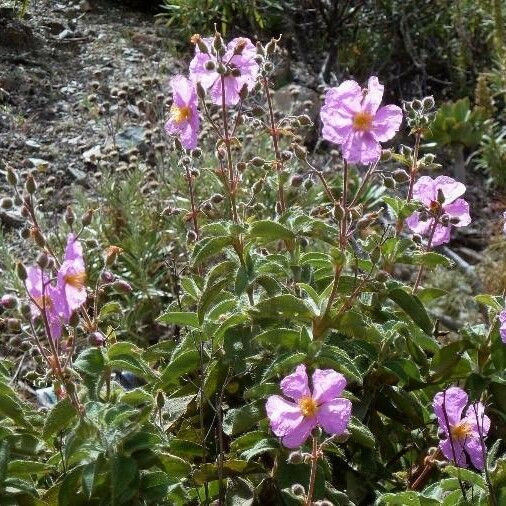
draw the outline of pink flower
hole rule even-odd
[[[376,162],[381,154],[381,147],[380,142],[385,142],[391,139],[399,129],[402,119],[402,111],[398,106],[390,105],[379,108],[383,95],[384,86],[380,84],[377,77],[373,76],[368,79],[368,86],[367,90],[362,90],[358,83],[351,80],[345,81],[336,88],[332,88],[327,91],[320,115],[323,125],[323,138],[333,143],[341,145],[343,156],[348,162],[368,164]]]
[[[177,136],[185,149],[193,149],[197,147],[197,141],[200,123],[197,107],[198,101],[194,84],[188,79],[180,74],[171,79],[170,83],[173,91],[173,102],[170,113],[172,117],[166,122],[165,129],[167,134]]]
[[[216,67],[221,63],[226,67],[226,73],[224,79],[225,105],[236,105],[240,99],[239,93],[245,84],[249,92],[255,85],[259,69],[259,65],[255,60],[257,55],[255,45],[247,38],[235,38],[228,43],[225,54],[219,58],[214,52],[212,38],[206,38],[201,40],[209,49],[209,53],[202,52],[196,44],[195,55],[189,65],[190,79],[195,83],[200,82],[203,87],[209,90],[212,102],[217,105],[222,105],[222,81]]]
[[[504,211],[503,214],[504,223],[503,226],[503,231],[506,235],[506,211]]]
[[[428,214],[428,219],[422,219],[423,215],[417,211],[407,218],[406,223],[413,232],[424,236],[428,236],[434,224],[435,214],[440,216],[436,225],[431,245],[435,246],[446,243],[450,241],[450,232],[451,226],[462,227],[471,223],[471,218],[469,214],[469,205],[466,200],[459,198],[466,190],[465,185],[447,176],[439,176],[433,180],[430,176],[422,176],[415,183],[413,189],[413,198],[424,205]],[[441,219],[445,214],[448,218],[448,224],[441,223]],[[438,202],[438,192],[444,197],[444,202]]]
[[[83,255],[82,245],[76,238],[74,234],[69,234],[68,236],[64,259],[57,276],[58,286],[63,290],[67,303],[68,307],[71,312],[77,309],[85,303],[87,296],[85,283],[86,281],[86,273]]]
[[[439,428],[443,438],[439,445],[440,450],[447,459],[454,462],[459,466],[468,467],[468,457],[475,468],[481,470],[484,466],[484,458],[482,441],[486,436],[490,428],[490,418],[484,414],[484,405],[480,402],[474,403],[467,408],[464,418],[461,414],[468,403],[468,395],[464,390],[458,387],[451,387],[446,390],[435,395],[433,402],[433,408],[438,420]]]
[[[32,266],[27,269],[26,287],[31,299],[31,309],[32,319],[36,318],[44,312],[49,326],[50,336],[53,340],[59,339],[61,335],[64,324],[68,323],[70,317],[70,313],[65,296],[64,292],[59,285],[52,284],[47,276],[39,267]]]
[[[313,393],[309,387],[305,365],[299,365],[293,373],[282,380],[280,385],[283,394],[294,402],[290,401],[279,395],[272,395],[267,399],[266,409],[274,435],[282,438],[283,445],[289,448],[296,448],[303,444],[316,426],[320,426],[329,434],[341,435],[345,432],[351,416],[352,405],[350,401],[339,397],[346,385],[346,380],[343,375],[329,369],[322,370],[316,369],[312,376]]]
[[[500,326],[499,330],[501,339],[504,344],[506,344],[506,310],[502,310],[504,311],[501,311],[498,318],[499,318]]]

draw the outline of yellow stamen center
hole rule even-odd
[[[66,274],[64,275],[64,279],[65,283],[72,286],[77,289],[82,289],[84,286],[86,279],[86,273],[84,272],[76,272],[78,273],[70,274]]]
[[[298,402],[301,411],[304,417],[311,417],[315,416],[318,411],[318,405],[316,401],[312,398],[308,396],[303,396]]]
[[[471,427],[468,423],[464,422],[463,422],[451,427],[450,432],[451,432],[451,436],[456,440],[462,440],[466,438],[472,431]]]
[[[189,106],[181,106],[181,107],[174,105],[172,105],[171,110],[171,114],[173,121],[177,124],[179,124],[190,119],[192,112]]]
[[[429,206],[430,211],[434,211],[433,212],[437,211],[441,208],[441,204],[439,202],[435,201],[431,201],[431,202]]]
[[[373,117],[369,112],[362,111],[355,114],[353,118],[353,126],[354,130],[359,131],[367,132],[372,129],[372,125]]]

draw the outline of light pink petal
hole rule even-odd
[[[179,137],[181,144],[184,149],[195,149],[198,144],[198,140],[197,131],[195,127],[193,126],[191,122],[186,122],[183,129],[182,127]]]
[[[438,224],[435,229],[431,245],[433,247],[450,242],[451,236],[451,226],[445,226]]]
[[[171,79],[170,83],[173,93],[173,98],[174,104],[180,107],[190,104],[190,102],[194,101],[196,96],[195,88],[193,83],[183,75],[176,75]]]
[[[340,435],[344,433],[348,425],[351,416],[352,408],[352,403],[347,399],[339,398],[325,403],[320,406],[317,414],[318,424],[329,434],[333,434]]]
[[[273,395],[268,398],[266,405],[266,409],[267,415],[270,421],[271,428],[275,435],[281,437],[292,431],[300,424],[303,419],[303,416],[298,405],[288,401],[279,395]]]
[[[240,101],[239,91],[240,91],[238,79],[230,76],[224,78],[225,101],[225,105],[230,106],[235,105]],[[223,89],[221,79],[220,77],[212,86],[210,90],[210,96],[213,103],[220,106],[222,105],[222,93]]]
[[[280,384],[283,394],[297,402],[301,398],[305,396],[311,396],[311,394],[308,383],[308,379],[305,364],[301,364],[296,368],[295,372],[285,377]]]
[[[452,442],[449,438],[440,442],[439,447],[444,455],[448,460],[456,463],[460,467],[468,467],[467,459],[462,442],[457,440],[453,440],[453,447]]]
[[[479,470],[483,470],[484,466],[484,456],[483,447],[481,442],[479,438],[472,437],[464,441],[465,449],[474,467]]]
[[[381,154],[381,146],[374,138],[371,133],[366,132],[354,131],[342,146],[343,156],[349,163],[359,163],[366,164],[373,163],[378,160]]]
[[[424,236],[427,234],[433,222],[433,219],[424,220],[424,221],[420,220],[420,212],[415,212],[407,218],[405,222],[410,229],[415,233]]]
[[[326,91],[324,103],[324,107],[340,110],[342,115],[347,115],[351,117],[357,112],[361,111],[361,104],[363,97],[363,93],[359,84],[352,80],[347,80],[342,83],[336,88],[331,88]]]
[[[372,132],[376,140],[380,142],[385,142],[393,138],[399,129],[403,118],[402,110],[397,105],[388,105],[383,107],[382,107],[377,111],[372,124]]]
[[[76,260],[78,259],[83,260],[83,251],[81,241],[77,240],[75,234],[70,233],[67,239],[67,243],[64,256],[64,260]]]
[[[345,377],[341,374],[331,369],[320,370],[322,369],[316,369],[312,376],[313,394],[313,398],[318,404],[328,402],[340,396],[347,383]]]
[[[434,180],[429,176],[421,176],[415,183],[413,187],[413,199],[418,201],[428,207],[432,201],[437,201],[437,192]]]
[[[446,204],[443,206],[444,212],[453,218],[458,218],[459,222],[453,225],[457,227],[461,227],[469,225],[471,222],[471,218],[469,212],[469,205],[467,201],[459,198],[449,204]]]
[[[440,428],[448,435],[448,430],[446,420],[447,419],[450,426],[457,425],[460,421],[462,417],[462,412],[468,401],[468,395],[464,390],[458,387],[451,387],[443,391],[437,393],[433,400],[433,409],[438,419]],[[446,412],[446,418],[444,413],[444,412]]]
[[[384,86],[380,84],[378,78],[375,76],[371,76],[368,81],[367,92],[363,101],[363,109],[373,115],[375,114],[378,109],[383,97]]]
[[[481,402],[477,402],[469,406],[466,411],[465,416],[465,422],[469,424],[472,427],[474,436],[477,437],[481,436],[486,437],[490,429],[491,422],[489,417],[484,414],[485,408]]]
[[[501,323],[500,328],[499,330],[501,339],[504,344],[506,344],[506,310],[504,310],[499,314],[499,319]]]
[[[322,137],[328,141],[340,145],[346,143],[348,139],[353,132],[353,129],[351,125],[344,126],[340,128],[336,128],[334,125],[323,122]]]
[[[282,442],[284,446],[290,449],[300,447],[307,439],[310,435],[313,429],[316,427],[317,423],[316,417],[312,417],[310,418],[304,418],[292,431],[288,433],[282,438]]]
[[[505,221],[503,225],[503,231],[506,235],[506,211],[504,211],[503,214],[503,218]]]
[[[206,63],[210,60],[216,62],[216,58],[209,54],[202,53],[197,49],[196,53],[189,66],[189,73],[191,81],[194,83],[200,82],[205,89],[209,89],[219,78],[219,74],[214,70],[210,71],[205,68]]]
[[[457,181],[450,177],[442,175],[435,178],[434,182],[436,189],[436,196],[438,188],[443,192],[445,199],[445,204],[448,204],[454,201],[465,193],[466,187],[464,184]]]

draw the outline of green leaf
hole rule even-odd
[[[479,294],[474,297],[475,301],[479,303],[489,307],[497,311],[501,311],[503,308],[499,297],[486,294]]]
[[[102,373],[105,365],[105,359],[101,348],[92,347],[94,348],[87,348],[81,352],[74,363],[74,368],[85,375],[97,377]]]
[[[154,470],[155,471],[144,471],[141,473],[140,484],[140,491],[141,495],[145,501],[162,501],[166,498],[171,482],[166,472]]]
[[[225,499],[225,506],[251,506],[254,502],[254,486],[248,481],[238,477],[236,477],[228,480],[227,485]]]
[[[202,293],[199,301],[197,314],[199,323],[202,324],[209,308],[214,301],[220,296],[222,290],[229,282],[228,278],[220,279],[213,283],[210,283],[210,278],[209,278],[205,288]]]
[[[426,334],[431,335],[433,330],[433,325],[423,305],[416,296],[410,294],[400,288],[394,288],[388,292],[388,297],[401,307],[404,311]]]
[[[167,312],[160,316],[157,320],[163,323],[176,325],[181,326],[186,326],[194,328],[199,328],[199,323],[197,315],[195,312]]]
[[[258,421],[265,417],[264,401],[258,401],[238,408],[230,409],[223,418],[223,432],[230,436],[245,432],[255,426]]]
[[[22,426],[30,426],[29,422],[25,419],[25,415],[22,403],[17,400],[6,393],[0,390],[0,413],[7,417],[12,419],[13,421]]]
[[[50,470],[51,466],[47,465],[46,463],[34,461],[24,460],[11,460],[8,465],[8,471],[9,475],[19,477],[27,477],[33,475],[38,475],[43,474]]]
[[[50,411],[45,421],[43,431],[43,438],[46,440],[51,437],[72,425],[77,416],[77,412],[67,396],[65,398],[59,401]]]
[[[373,434],[368,427],[361,422],[358,418],[352,416],[348,425],[348,430],[350,431],[352,440],[361,445],[368,448],[375,448],[376,443],[375,438]]]
[[[174,455],[166,453],[159,453],[158,458],[164,470],[171,479],[175,481],[180,480],[184,478],[188,478],[190,476],[192,468],[188,461]]]
[[[103,305],[100,310],[99,316],[99,320],[102,321],[108,316],[109,316],[113,314],[121,314],[122,310],[122,308],[119,302],[115,301],[110,301]]]
[[[136,463],[133,459],[120,455],[114,455],[111,460],[111,501],[113,506],[124,504],[130,500],[136,494],[138,485],[137,484],[139,477]]]
[[[303,300],[298,298],[291,294],[282,294],[264,300],[258,303],[254,308],[255,313],[261,318],[287,318],[292,317],[304,320],[310,320],[312,313],[308,306]]]
[[[267,330],[257,335],[256,340],[262,345],[273,348],[280,347],[288,348],[290,349],[295,348],[300,341],[300,331],[286,328],[275,328],[273,329]]]
[[[0,489],[5,478],[10,455],[10,443],[8,440],[0,441]]]
[[[195,266],[199,264],[208,258],[216,254],[221,252],[224,248],[233,244],[234,240],[232,236],[226,235],[228,236],[221,236],[203,239],[196,244],[192,256],[192,264]]]
[[[322,347],[316,358],[317,363],[322,367],[331,367],[343,373],[350,381],[355,382],[360,385],[362,384],[362,374],[353,361],[345,351],[335,346],[325,344]]]
[[[291,240],[295,239],[295,234],[290,230],[284,226],[276,222],[269,220],[260,220],[262,221],[257,221],[251,224],[249,231],[249,235],[252,237],[256,237],[264,239],[268,241],[281,240]]]
[[[260,465],[250,461],[235,459],[224,461],[222,470],[224,477],[230,477],[243,476],[249,474],[264,473],[264,468]],[[193,477],[197,484],[202,485],[200,484],[218,479],[218,467],[216,463],[202,464],[193,474]]]
[[[200,356],[197,350],[186,350],[172,359],[172,361],[163,370],[159,382],[159,388],[163,389],[171,385],[179,383],[179,379],[184,375],[196,369],[200,366]]]
[[[479,474],[469,469],[462,468],[458,468],[452,465],[449,465],[442,468],[443,472],[451,476],[462,480],[472,484],[476,485],[484,490],[487,490],[487,484],[484,478]]]

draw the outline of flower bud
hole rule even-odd
[[[274,68],[274,67],[271,61],[266,61],[264,65],[264,70],[268,73],[272,72]]]
[[[209,54],[209,49],[204,41],[199,34],[194,34],[190,39],[193,44],[197,45],[198,49],[203,53],[205,54]]]
[[[449,223],[453,225],[458,225],[460,222],[461,221],[459,217],[455,216],[449,219]]]
[[[126,281],[121,279],[117,279],[112,285],[113,288],[119,292],[127,294],[132,292],[133,291],[132,286]]]
[[[164,407],[165,403],[165,398],[163,392],[164,391],[158,390],[156,396],[156,403],[159,410],[160,408],[160,410]]]
[[[290,183],[292,187],[293,187],[297,188],[301,186],[304,180],[304,178],[303,176],[299,174],[294,174],[296,175],[292,176]]]
[[[256,195],[263,189],[264,183],[263,179],[261,179],[257,181],[252,185],[252,192],[255,196]]]
[[[30,236],[37,245],[42,248],[46,245],[46,241],[44,237],[38,228],[34,227],[30,228]]]
[[[25,183],[25,190],[26,190],[28,194],[32,195],[35,193],[36,189],[36,184],[34,179],[33,176],[28,176]]]
[[[102,271],[100,275],[100,279],[102,283],[111,283],[115,280],[115,276],[111,271],[105,270],[103,271]]]
[[[7,170],[6,178],[9,185],[14,186],[18,183],[18,179],[17,176],[10,166]]]
[[[244,172],[246,170],[247,166],[247,164],[246,163],[241,161],[242,162],[238,162],[236,166],[238,172]]]
[[[214,37],[213,40],[213,47],[216,51],[219,54],[223,54],[226,50],[223,39],[220,33],[216,32]]]
[[[314,183],[314,182],[311,177],[307,177],[309,178],[306,178],[303,184],[304,188],[304,189],[308,190],[313,187]]]
[[[260,117],[264,115],[265,114],[265,110],[260,106],[254,106],[251,111],[251,115],[254,117]]]
[[[450,216],[447,214],[443,214],[440,219],[441,226],[442,225],[446,227],[449,226],[450,222]]]
[[[220,193],[216,193],[211,196],[211,200],[214,204],[218,204],[222,202],[224,198],[223,195],[219,194]]]
[[[257,167],[261,167],[265,164],[265,160],[257,156],[250,160],[250,162],[253,166]]]
[[[103,333],[99,331],[95,331],[95,332],[89,334],[88,337],[88,343],[92,346],[101,347],[99,346],[104,346],[106,342],[106,339]]]
[[[8,331],[13,332],[19,332],[21,329],[21,322],[19,319],[15,318],[7,318],[6,321]]]
[[[212,60],[208,60],[205,64],[205,69],[209,71],[214,71],[216,68],[216,63]]]
[[[422,103],[420,100],[416,99],[414,101],[413,99],[412,106],[413,110],[418,111],[419,111],[423,108]]]
[[[265,53],[264,49],[261,43],[261,42],[258,41],[256,44],[256,50],[257,54],[263,56]]]
[[[265,53],[269,55],[274,53],[277,47],[277,40],[273,38],[269,41],[265,47]]]
[[[445,196],[441,188],[439,188],[437,192],[437,202],[441,204],[443,204],[445,201]]]
[[[93,217],[93,210],[90,209],[84,213],[81,219],[82,226],[85,227],[90,225]]]
[[[14,295],[10,294],[4,294],[0,299],[0,306],[4,307],[6,309],[14,309],[16,308],[18,304],[18,300]]]
[[[393,179],[398,183],[404,183],[408,181],[410,177],[408,173],[403,169],[400,169],[400,168],[393,171],[392,174]]]
[[[298,497],[304,497],[305,495],[305,489],[303,485],[297,483],[292,485],[291,490],[292,494]]]
[[[202,154],[202,150],[201,149],[197,147],[198,148],[193,149],[191,153],[192,158],[198,159],[201,158]]]
[[[46,252],[44,251],[38,255],[36,262],[39,267],[44,270],[45,269],[48,267],[49,262],[49,258]]]
[[[286,461],[290,464],[301,464],[303,461],[303,457],[301,452],[300,450],[298,451],[294,451],[290,453]]]
[[[188,244],[194,243],[197,239],[197,235],[195,231],[193,230],[188,230],[186,238]]]
[[[112,245],[108,247],[107,247],[104,252],[104,257],[105,263],[108,267],[109,266],[113,265],[117,259],[119,255],[123,251],[122,248]]]
[[[206,95],[206,91],[204,87],[202,85],[200,81],[196,83],[196,89],[197,95],[201,100],[205,99]]]
[[[284,161],[288,161],[292,158],[293,154],[291,151],[287,150],[283,150],[280,155],[282,160]]]
[[[415,244],[420,244],[422,243],[422,239],[421,235],[417,234],[413,234],[412,239]]]
[[[7,196],[0,201],[0,207],[3,209],[8,210],[12,208],[13,206],[13,200]]]
[[[231,72],[232,77],[233,77],[237,78],[241,76],[241,72],[239,68],[236,67],[232,69]]]
[[[248,97],[249,93],[248,87],[246,83],[244,83],[239,92],[239,95],[241,100],[245,100]]]
[[[427,96],[422,99],[422,106],[425,111],[430,111],[435,105],[435,101],[433,96]]]
[[[336,204],[334,207],[333,212],[333,216],[337,221],[341,221],[343,219],[344,215],[344,211],[343,207],[339,204]]]
[[[71,227],[74,223],[76,218],[75,214],[70,206],[69,205],[66,209],[64,217],[66,224]]]
[[[307,149],[299,144],[295,143],[294,142],[291,146],[297,158],[301,160],[306,160],[307,158]]]

